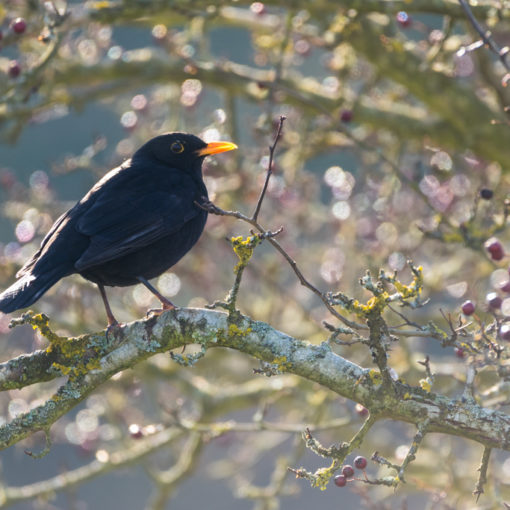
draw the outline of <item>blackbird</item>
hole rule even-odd
[[[198,240],[206,224],[207,212],[196,204],[208,196],[202,177],[202,163],[205,156],[236,149],[236,145],[229,142],[206,143],[194,135],[182,133],[168,133],[151,139],[135,152],[132,157],[100,179],[76,205],[59,217],[43,240],[39,249],[16,274],[18,280],[0,295],[0,311],[7,313],[30,306],[61,278],[76,273],[97,284],[105,306],[109,327],[118,324],[110,308],[104,286],[126,286],[142,283],[161,300],[163,309],[171,309],[175,306],[147,281],[166,271],[184,256]]]

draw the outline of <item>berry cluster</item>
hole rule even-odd
[[[485,242],[484,246],[492,260],[497,261],[502,260],[505,256],[505,251],[501,242],[497,237],[491,237]],[[493,198],[494,194],[493,190],[487,188],[483,188],[479,190],[479,195],[481,199],[489,201]]]
[[[17,17],[10,22],[8,30],[12,33],[18,36],[24,34],[26,30],[27,26],[26,20],[21,17]],[[11,60],[8,65],[7,69],[7,73],[9,77],[14,79],[18,77],[21,73],[21,66],[18,60]],[[3,38],[3,33],[4,32],[0,31],[0,42]]]
[[[501,296],[497,291],[492,291],[487,293],[485,299],[487,310],[490,312],[495,312],[501,309],[503,305],[505,306],[504,315],[508,316],[508,305],[506,300],[510,298],[510,296]],[[476,309],[475,303],[471,300],[466,300],[461,306],[461,311],[465,316],[469,316],[473,315]],[[510,278],[504,281],[499,284],[499,291],[505,294],[510,294]],[[509,278],[510,276],[510,267],[509,269]]]
[[[355,480],[354,476],[355,472],[355,468],[364,472],[367,465],[367,459],[362,456],[358,456],[353,460],[354,468],[351,465],[345,465],[342,467],[341,474],[335,476],[334,481],[335,485],[339,487],[344,487],[347,483],[347,482]]]
[[[488,311],[493,312],[493,313],[501,310],[503,304],[508,298],[503,299],[497,292],[489,292],[486,296],[486,303]],[[466,300],[461,307],[462,313],[466,316],[470,316],[474,314],[476,306],[471,300]],[[504,322],[499,329],[499,335],[502,340],[510,341],[510,324]],[[510,293],[510,279],[500,285],[500,290],[506,293]],[[464,350],[460,348],[455,348],[455,354],[461,358],[464,356]]]
[[[493,285],[497,290],[488,292],[485,298],[486,310],[492,313],[505,317],[510,316],[510,266],[508,269],[509,274],[506,278],[499,275],[497,280]],[[502,242],[496,237],[492,235],[484,244],[484,248],[491,259],[496,262],[504,259],[506,255]],[[461,305],[461,312],[466,316],[470,316],[474,314],[476,309],[475,302],[468,300]],[[505,322],[499,326],[499,337],[503,340],[510,341],[510,323]],[[486,188],[482,188],[479,192],[480,199],[489,201],[493,198],[494,194],[493,190]],[[464,350],[461,348],[456,348],[454,353],[459,357],[464,357]],[[505,272],[499,268],[498,272]],[[475,314],[475,318],[478,320]]]

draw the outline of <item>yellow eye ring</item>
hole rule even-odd
[[[170,148],[172,152],[178,154],[183,152],[184,150],[184,146],[181,142],[177,141],[171,144]]]

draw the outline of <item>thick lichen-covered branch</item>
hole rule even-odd
[[[423,423],[424,417],[429,417],[428,432],[440,432],[474,440],[488,447],[510,450],[510,417],[502,412],[455,400],[395,381],[391,389],[386,388],[371,370],[363,368],[334,353],[328,344],[315,345],[289,336],[264,323],[239,314],[234,324],[226,313],[210,310],[184,308],[167,312],[159,316],[135,322],[123,327],[124,341],[98,361],[98,367],[79,377],[69,379],[50,400],[29,412],[19,416],[0,428],[0,448],[6,448],[38,430],[47,430],[54,422],[115,374],[140,362],[155,354],[193,343],[209,348],[226,347],[238,350],[263,361],[273,363],[277,360],[285,373],[291,373],[315,382],[345,397],[362,404],[380,419],[385,417],[415,424]],[[96,339],[104,341],[104,336],[96,335]]]

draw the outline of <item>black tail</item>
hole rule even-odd
[[[9,313],[29,306],[39,299],[42,295],[62,277],[61,271],[54,271],[44,273],[36,276],[30,273],[24,275],[0,295],[0,312]]]

